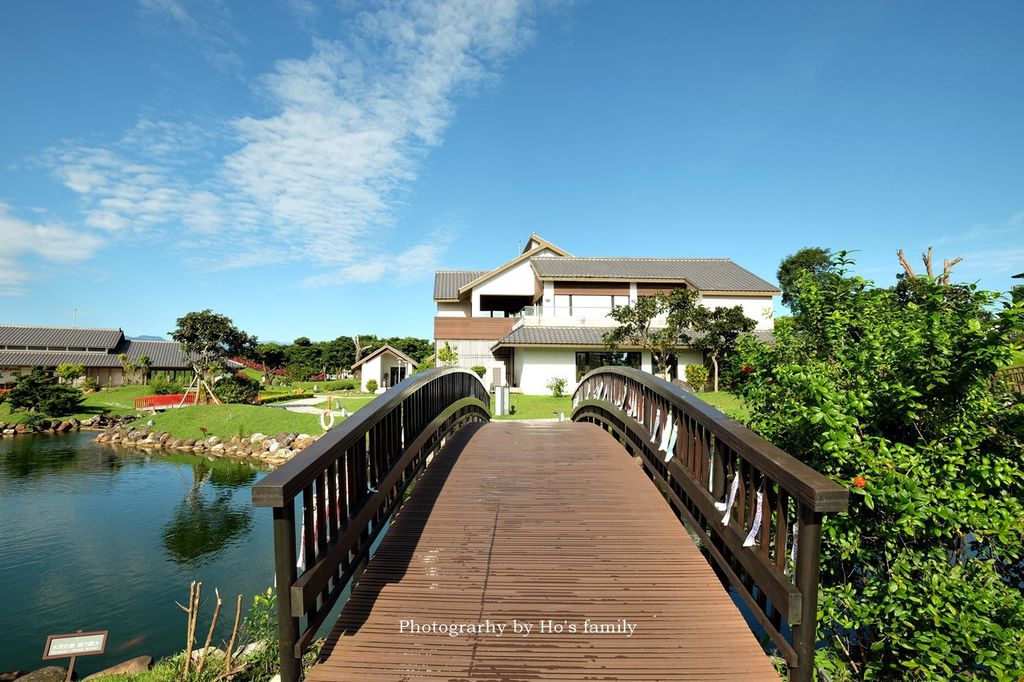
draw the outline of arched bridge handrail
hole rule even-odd
[[[294,682],[301,675],[301,657],[347,585],[361,572],[380,533],[403,501],[404,493],[430,455],[436,452],[450,435],[469,423],[489,421],[489,396],[477,374],[461,368],[440,368],[413,375],[397,384],[253,486],[253,506],[272,507],[274,522],[275,568],[278,591],[278,620],[282,682]]]
[[[700,541],[711,564],[728,580],[788,663],[791,681],[811,681],[813,672],[822,513],[844,511],[848,505],[848,490],[791,456],[698,398],[655,376],[633,368],[607,367],[594,370],[582,378],[573,396],[572,420],[596,423],[616,435],[630,453],[639,456],[647,474],[660,485],[674,511]]]

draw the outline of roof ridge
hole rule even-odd
[[[731,258],[711,257],[619,257],[609,256],[605,257],[597,256],[590,256],[586,257],[572,257],[572,260],[587,260],[591,261],[598,260],[629,261],[677,261],[700,262],[733,262]]]
[[[72,330],[95,331],[123,331],[123,328],[86,327],[62,325],[37,325],[8,323],[0,323],[0,327],[9,328],[44,329],[63,329]]]

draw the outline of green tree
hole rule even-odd
[[[143,385],[148,385],[150,372],[152,363],[151,358],[147,355],[144,354],[139,356],[138,361],[137,359],[138,371],[140,372]]]
[[[457,349],[446,340],[443,346],[437,351],[437,361],[441,363],[441,365],[447,367],[454,366],[458,363],[459,355]]]
[[[851,262],[841,252],[833,261],[836,277],[801,276],[792,322],[779,329],[772,347],[745,336],[738,343],[738,355],[750,369],[740,388],[750,410],[752,427],[772,442],[851,489],[850,512],[827,517],[823,530],[818,663],[836,679],[1016,679],[1024,673],[1024,468],[1024,407],[1019,396],[1006,395],[990,378],[1021,342],[1023,305],[971,285],[953,287],[937,277],[921,276],[912,284],[913,300],[848,273]]]
[[[42,367],[35,367],[29,373],[20,375],[16,378],[14,386],[0,397],[8,402],[12,408],[40,413],[53,417],[59,417],[73,414],[78,405],[83,401],[84,397],[80,391],[66,384],[61,384],[53,377],[48,375]]]
[[[76,380],[84,375],[86,371],[85,365],[77,364],[64,363],[59,365],[56,369],[56,374],[60,379],[66,383],[71,384]]]
[[[713,371],[713,390],[717,392],[719,388],[719,359],[734,348],[737,340],[742,334],[752,332],[757,322],[746,317],[741,306],[709,308],[699,305],[692,318],[695,335],[691,345],[705,353],[712,363]]]
[[[118,359],[123,369],[123,380],[126,385],[134,383],[134,375],[137,370],[137,366],[133,360],[125,353],[119,353]]]
[[[692,290],[680,288],[671,292],[639,297],[633,304],[613,307],[610,315],[619,325],[605,334],[603,340],[610,350],[616,350],[623,346],[639,347],[651,353],[655,373],[668,380],[668,360],[672,353],[690,340],[691,327],[697,307],[695,294]]]
[[[277,370],[281,368],[284,362],[284,347],[279,344],[273,343],[263,343],[254,345],[251,354],[251,359],[263,366],[264,380],[264,384],[268,387],[272,386],[274,377]]]
[[[197,396],[197,402],[208,403],[208,390],[217,374],[225,370],[227,359],[232,356],[246,356],[256,340],[237,328],[229,317],[206,309],[199,312],[191,312],[177,319],[177,328],[169,335],[180,344],[183,352],[190,360],[197,378],[206,385],[206,391],[201,386]]]
[[[813,281],[819,281],[835,275],[832,257],[828,249],[817,247],[808,247],[788,256],[781,261],[777,272],[777,276],[782,294],[781,301],[792,309],[794,302],[797,298],[799,285],[805,274],[810,275]]]

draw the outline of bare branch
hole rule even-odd
[[[899,249],[897,253],[899,260],[907,275],[911,278],[915,278],[916,274],[909,262],[908,262],[902,249]]]
[[[934,277],[932,265],[932,253],[933,247],[929,246],[927,252],[922,255],[922,259],[924,264],[926,268],[927,275],[930,277]]]

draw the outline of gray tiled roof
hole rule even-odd
[[[61,364],[81,364],[87,367],[121,368],[121,363],[117,356],[124,352],[131,360],[136,361],[143,355],[149,356],[151,369],[190,369],[191,365],[186,360],[178,343],[174,342],[124,340],[109,352],[45,351],[0,350],[0,367],[55,367]],[[228,365],[237,369],[243,366],[230,360]]]
[[[588,327],[584,326],[564,327],[521,325],[499,340],[491,347],[494,348],[505,345],[581,346],[604,346],[604,334],[611,331],[612,327]],[[752,333],[755,337],[764,342],[769,343],[774,343],[774,332],[758,330]]]
[[[7,346],[33,346],[47,348],[102,348],[106,350],[113,349],[123,338],[122,329],[84,328],[13,325],[0,325],[0,348]]]
[[[778,288],[728,259],[592,258],[535,258],[531,262],[535,271],[541,279],[573,278],[655,280],[685,280],[701,291],[741,291],[777,293]]]
[[[487,270],[466,270],[462,271],[439,271],[435,272],[434,294],[434,300],[455,300],[459,298],[459,289],[463,286],[469,283],[488,272]]]
[[[570,346],[604,346],[603,336],[613,328],[579,326],[565,327],[521,325],[496,342],[494,347],[502,345],[547,345]]]

